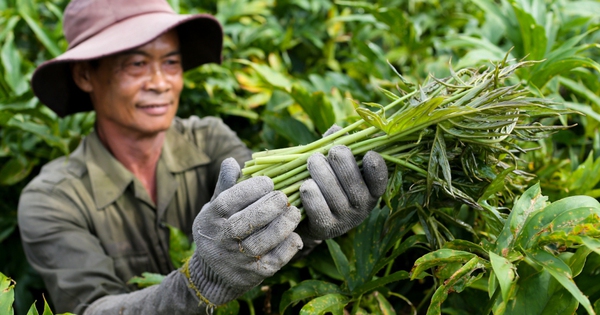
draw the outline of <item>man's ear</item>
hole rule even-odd
[[[91,83],[91,74],[90,76],[91,69],[90,64],[84,61],[82,62],[76,62],[71,65],[71,71],[73,79],[76,84],[79,88],[85,92],[89,93],[93,91],[93,87]]]

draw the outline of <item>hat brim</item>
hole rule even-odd
[[[212,16],[203,14],[191,15],[181,15],[162,12],[157,12],[132,17],[114,24],[91,37],[57,57],[42,64],[37,68],[33,75],[31,84],[35,95],[46,105],[61,117],[78,112],[93,110],[92,105],[88,94],[80,90],[73,81],[69,64],[73,62],[97,59],[132,49],[148,43],[167,31],[175,28],[178,32],[182,57],[182,66],[185,71],[207,63],[221,63],[221,57],[223,34],[220,23]]]

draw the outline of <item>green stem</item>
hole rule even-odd
[[[294,175],[283,180],[282,180],[278,178],[272,179],[275,184],[275,190],[278,190],[283,188],[294,183],[307,178],[311,175],[309,173],[306,169],[303,171],[301,171]],[[297,171],[296,170],[301,170],[301,167],[300,167],[293,171]]]
[[[285,188],[281,189],[282,192],[289,196],[289,195],[293,195],[295,192],[299,191],[300,186],[301,186],[304,181],[299,181],[294,184],[290,185]]]
[[[281,182],[287,180],[292,177],[306,170],[308,168],[307,167],[306,163],[295,168],[288,172],[279,175],[274,177],[271,177],[276,185]]]
[[[255,158],[268,156],[284,154],[292,148],[281,148],[279,149],[272,149],[263,151],[255,152],[252,154],[252,158],[255,159]]]
[[[293,160],[302,156],[302,154],[284,154],[286,155],[267,156],[254,158],[255,164],[257,165],[274,164],[292,161]]]
[[[242,170],[242,174],[245,175],[253,175],[253,174],[266,169],[273,165],[251,165],[253,166],[248,166],[243,168]]]
[[[425,176],[425,178],[428,174],[427,171],[420,168],[414,165],[409,162],[401,160],[386,154],[380,154],[384,159],[389,161],[400,165],[413,170],[420,174]]]
[[[288,196],[288,202],[292,205],[297,207],[298,206],[301,204],[300,195],[300,191],[298,191]]]

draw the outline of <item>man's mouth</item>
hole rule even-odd
[[[149,104],[137,105],[136,107],[141,110],[147,114],[152,115],[161,115],[165,114],[168,110],[170,103],[161,103],[159,104]]]

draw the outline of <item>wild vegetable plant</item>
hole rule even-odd
[[[14,291],[16,284],[14,280],[5,276],[4,274],[0,272],[0,312],[4,315],[13,315],[14,313],[13,304],[14,298]],[[43,311],[42,315],[52,315],[54,314],[50,308],[44,297]],[[40,315],[34,303],[28,310],[27,315]],[[61,315],[73,315],[70,313],[64,313]]]
[[[358,159],[369,150],[378,151],[391,166],[391,180],[385,198],[388,204],[401,192],[403,183],[408,181],[412,183],[411,191],[425,191],[420,201],[425,207],[435,202],[433,196],[443,194],[485,212],[491,226],[498,231],[502,222],[501,215],[490,207],[484,208],[477,203],[480,194],[484,192],[487,185],[499,174],[504,178],[517,168],[517,154],[522,150],[516,141],[536,141],[548,135],[550,131],[564,129],[564,126],[546,126],[539,122],[539,118],[559,115],[567,112],[551,107],[555,104],[549,99],[531,97],[527,90],[520,88],[519,84],[505,85],[505,80],[518,69],[531,65],[530,61],[507,64],[506,59],[487,68],[451,70],[452,76],[440,79],[433,77],[420,87],[400,92],[405,95],[397,95],[389,91],[383,91],[393,100],[388,106],[372,103],[365,104],[380,110],[376,113],[366,108],[357,106],[356,111],[363,118],[334,133],[307,145],[255,153],[242,171],[244,178],[263,175],[272,177],[276,188],[286,192],[291,204],[300,205],[298,188],[309,175],[306,165],[307,158],[316,152],[326,154],[334,145],[347,145]],[[485,174],[481,167],[486,167],[489,174]]]
[[[552,203],[542,194],[539,184],[535,184],[516,200],[500,232],[482,235],[482,240],[477,243],[461,239],[446,242],[440,249],[434,250],[415,260],[413,269],[390,272],[388,266],[401,255],[412,248],[430,246],[424,234],[410,234],[411,228],[419,224],[415,208],[400,209],[394,214],[387,208],[374,210],[368,219],[352,234],[353,246],[344,252],[335,240],[328,240],[327,244],[336,267],[343,278],[340,284],[329,281],[315,280],[304,281],[285,292],[280,305],[281,313],[294,304],[304,302],[299,314],[342,314],[345,309],[350,309],[353,314],[381,313],[394,314],[400,309],[399,303],[403,304],[407,314],[417,314],[417,305],[388,285],[397,282],[435,280],[425,303],[428,315],[458,313],[467,311],[473,314],[572,314],[579,308],[589,314],[596,314],[600,306],[597,301],[595,307],[576,285],[574,278],[581,274],[586,261],[600,252],[600,202],[588,196],[572,196]],[[443,303],[451,296],[466,295],[465,300],[474,305],[462,305],[458,308]],[[397,300],[395,309],[389,301]],[[483,293],[474,295],[473,290]]]

